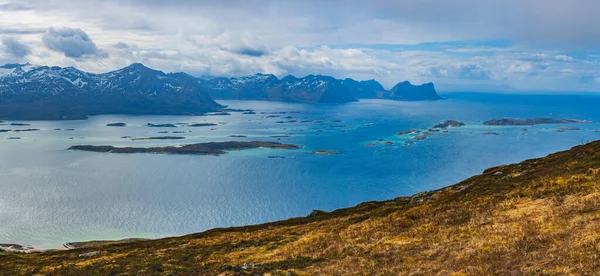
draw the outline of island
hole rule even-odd
[[[185,137],[175,136],[160,136],[158,137],[153,137],[135,138],[130,139],[134,141],[141,140],[178,140],[185,139]]]
[[[188,125],[190,127],[202,127],[211,126],[215,126],[218,124],[212,123],[196,123]]]
[[[282,149],[295,150],[300,148],[299,146],[290,144],[284,144],[275,142],[259,141],[246,142],[232,141],[228,141],[226,142],[214,142],[191,144],[180,146],[150,147],[151,148],[131,147],[97,146],[91,145],[78,145],[72,146],[67,150],[73,150],[110,153],[154,153],[177,154],[204,155],[222,155],[227,153],[227,151],[261,148]]]
[[[318,155],[336,155],[341,154],[341,152],[332,150],[315,150],[311,152],[311,154]]]
[[[163,124],[155,124],[149,123],[145,126],[151,127],[162,128],[168,127],[169,128],[173,128],[178,127],[174,124],[169,123]]]
[[[443,129],[450,127],[460,127],[465,125],[464,123],[454,120],[446,120],[445,122],[434,125],[432,128]]]
[[[545,124],[561,124],[578,123],[582,123],[589,122],[584,120],[564,119],[537,118],[533,119],[522,119],[504,118],[496,119],[490,120],[483,122],[483,125],[504,126],[527,126]]]
[[[110,123],[105,126],[114,127],[125,127],[126,125],[126,123],[120,122],[116,123]]]
[[[416,134],[420,133],[420,130],[414,129],[409,129],[411,130],[406,130],[397,132],[396,135],[400,135],[399,136],[403,135],[412,134]]]

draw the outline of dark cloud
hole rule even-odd
[[[31,50],[29,46],[11,37],[3,37],[2,40],[3,47],[5,51],[6,52],[13,57],[22,58],[30,54]]]
[[[268,51],[263,49],[255,48],[244,47],[240,48],[231,50],[230,51],[237,54],[242,55],[254,57],[260,57],[268,54]]]
[[[93,57],[102,58],[108,57],[106,53],[97,48],[96,44],[92,40],[84,31],[78,28],[58,28],[60,29],[50,28],[43,36],[43,42],[45,46],[52,50],[63,53],[66,57],[75,58]]]

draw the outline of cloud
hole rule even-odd
[[[91,39],[84,31],[78,28],[65,28],[56,29],[51,27],[43,36],[43,42],[46,47],[51,50],[62,53],[67,57],[74,58],[96,57],[101,58],[107,57],[106,53],[97,48],[96,44]]]
[[[244,47],[245,48],[241,48],[233,50],[233,52],[238,54],[243,55],[255,57],[260,57],[265,55],[269,53],[268,52],[262,49],[260,49]]]
[[[600,9],[600,2],[593,0],[521,0],[373,1],[367,5],[361,0],[291,0],[287,1],[265,0],[200,1],[174,0],[167,5],[157,0],[100,0],[78,1],[56,0],[21,0],[22,9],[15,6],[0,9],[0,34],[9,34],[30,47],[34,54],[27,57],[34,63],[78,67],[91,72],[104,72],[137,62],[166,71],[182,71],[198,75],[234,76],[257,73],[292,74],[299,76],[310,74],[325,74],[340,78],[377,79],[387,87],[405,79],[417,83],[433,81],[438,88],[446,84],[473,84],[508,85],[524,89],[535,88],[600,90],[600,85],[593,80],[600,78],[600,29],[600,18],[593,12]],[[55,29],[59,26],[76,26],[81,29]]]
[[[3,37],[2,40],[3,47],[6,53],[7,53],[11,56],[18,58],[22,58],[30,54],[31,54],[31,50],[29,46],[25,44],[22,43],[16,39],[12,37]]]
[[[129,49],[130,47],[130,45],[126,43],[122,42],[119,42],[115,44],[114,43],[113,47],[119,49]]]
[[[2,3],[4,4],[0,4],[0,10],[5,11],[20,11],[33,9],[29,6],[23,5],[24,4],[14,3]]]

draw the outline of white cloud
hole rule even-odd
[[[32,62],[51,65],[74,66],[93,72],[104,72],[138,62],[166,71],[185,71],[193,74],[232,75],[263,73],[304,75],[311,74],[326,74],[341,78],[378,79],[387,87],[406,79],[416,83],[434,81],[440,87],[455,83],[482,83],[529,88],[542,86],[558,89],[578,87],[591,90],[600,88],[592,80],[600,76],[598,61],[593,52],[600,47],[600,29],[595,27],[600,23],[593,11],[600,9],[600,2],[589,0],[520,1],[516,0],[374,1],[368,4],[357,0],[305,1],[295,0],[285,1],[265,0],[201,1],[171,0],[168,5],[158,0],[60,1],[24,0],[17,3],[0,4],[0,33],[30,47],[31,54],[24,57]],[[377,44],[413,44],[443,41],[443,45],[429,44],[386,47]],[[0,62],[11,60],[10,54],[0,54]],[[571,49],[583,51],[583,56],[570,54]],[[510,43],[484,43],[490,41],[510,41]]]

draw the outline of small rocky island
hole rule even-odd
[[[564,119],[554,119],[546,118],[524,119],[502,118],[500,119],[496,119],[485,121],[482,125],[505,126],[523,126],[528,125],[551,124],[558,124],[579,123],[583,123],[588,122],[584,120]]]
[[[119,122],[115,123],[110,123],[105,126],[114,127],[125,127],[126,125],[127,124],[122,122]]]
[[[190,127],[200,127],[213,126],[217,126],[217,124],[213,123],[196,123],[188,125]]]
[[[311,152],[311,154],[318,155],[336,155],[341,154],[341,152],[332,150],[315,150]]]
[[[450,127],[460,127],[465,125],[464,123],[454,120],[446,120],[446,121],[435,125],[431,128],[438,129],[444,129]]]
[[[174,124],[170,123],[160,124],[155,124],[149,123],[145,126],[151,127],[162,128],[166,127],[173,128],[178,127]]]
[[[134,141],[141,140],[178,140],[185,139],[185,137],[177,136],[159,136],[157,137],[152,137],[134,138],[130,139]]]
[[[97,146],[91,145],[78,145],[68,148],[68,150],[75,150],[96,152],[117,153],[156,153],[179,154],[208,155],[222,155],[227,153],[226,151],[251,149],[260,148],[283,149],[295,150],[300,148],[299,146],[290,144],[284,144],[275,142],[261,141],[246,142],[232,141],[228,141],[226,142],[215,142],[191,144],[180,146],[150,147],[151,148],[131,147]]]

